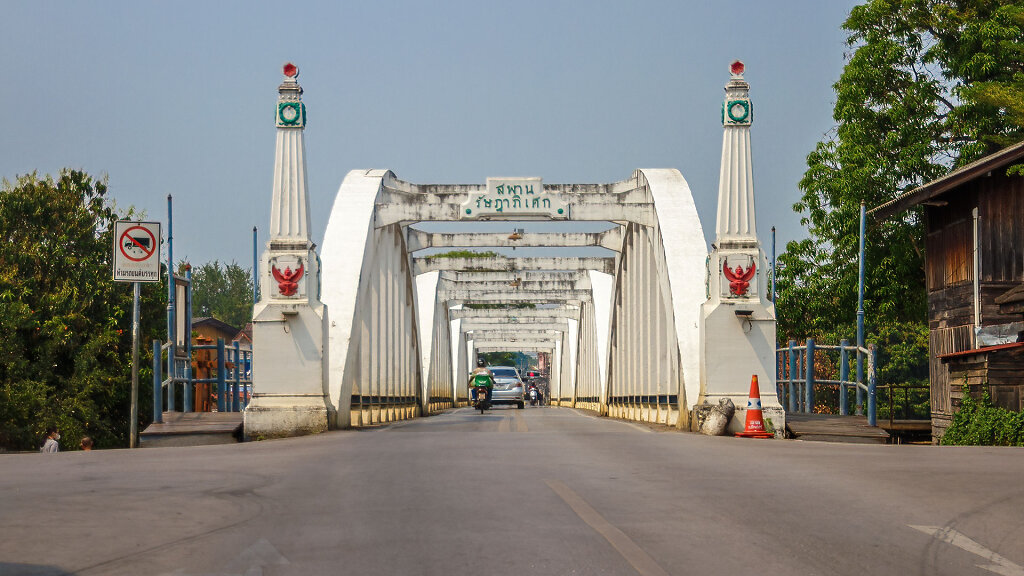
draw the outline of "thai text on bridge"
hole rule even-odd
[[[488,178],[485,192],[471,193],[469,198],[463,205],[463,209],[460,213],[460,218],[485,218],[495,216],[512,216],[543,217],[557,219],[568,219],[568,205],[552,194],[545,192],[540,178]]]

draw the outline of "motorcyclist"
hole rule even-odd
[[[489,400],[491,395],[491,391],[493,387],[493,374],[491,370],[486,367],[486,360],[481,357],[477,359],[477,366],[470,374],[470,384],[473,390],[473,398],[475,402],[478,398],[479,389],[484,389],[486,395],[484,400]],[[477,375],[485,375],[488,377],[486,386],[477,384]]]
[[[530,382],[528,392],[530,399],[531,405],[536,405],[536,403],[540,401],[540,391],[534,382]]]

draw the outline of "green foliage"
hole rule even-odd
[[[1024,89],[1021,63],[1024,52],[1024,12],[1018,3],[996,0],[870,0],[854,8],[844,25],[852,51],[835,89],[834,130],[807,157],[808,168],[799,185],[803,195],[793,208],[801,213],[810,238],[789,243],[779,259],[777,308],[780,341],[814,336],[830,344],[853,335],[856,316],[860,204],[873,208],[1003,146],[1024,139],[1020,111]],[[865,308],[869,341],[877,341],[882,349],[883,382],[911,384],[927,380],[926,293],[924,281],[924,224],[919,208],[883,221],[869,221],[866,245]]]
[[[954,414],[952,423],[940,440],[943,445],[1024,446],[1024,412],[1014,412],[993,406],[987,391],[983,392],[980,399],[975,399],[971,396],[969,388],[965,385],[960,409]]]
[[[216,260],[192,269],[192,299],[193,317],[201,317],[212,316],[234,327],[241,328],[252,320],[253,297],[251,269],[243,268],[234,262],[221,266],[220,262]],[[178,266],[180,275],[184,275],[184,262]]]
[[[63,448],[75,448],[82,435],[93,436],[98,447],[127,446],[130,414],[132,285],[112,282],[113,225],[118,219],[135,217],[131,212],[119,215],[106,199],[107,184],[79,171],[63,170],[56,179],[33,174],[20,177],[13,184],[5,180],[0,188],[0,320],[0,450],[31,450],[39,447],[45,429],[52,424],[61,428]],[[162,296],[167,290],[158,283],[142,285],[140,362],[145,365],[151,339],[158,338],[165,326]],[[151,401],[144,379],[140,388],[140,425],[145,424]]]
[[[439,253],[427,256],[426,259],[449,258],[490,258],[499,256],[496,252],[490,251],[455,250]]]
[[[489,366],[519,366],[535,364],[535,359],[521,352],[503,351],[505,352],[497,352],[481,353],[477,356],[484,358]]]
[[[483,357],[489,366],[515,366],[518,353],[512,352],[492,352],[488,353],[481,353],[477,356]]]
[[[890,418],[890,394],[894,418],[928,419],[930,415],[930,386],[928,364],[928,328],[926,323],[906,322],[884,324],[876,327],[869,335],[869,341],[878,345],[878,381],[880,385],[877,398],[878,418]]]

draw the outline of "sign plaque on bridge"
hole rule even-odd
[[[159,222],[116,221],[114,231],[113,270],[113,280],[121,282],[160,282],[160,258],[161,226]]]
[[[544,191],[541,178],[532,178],[488,178],[486,192],[478,192],[470,193],[468,200],[461,206],[460,219],[531,218],[568,219],[570,207],[554,194]]]

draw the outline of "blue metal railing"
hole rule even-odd
[[[172,357],[166,373],[168,378],[163,378],[166,359],[173,348],[170,343],[162,343],[158,340],[153,340],[153,421],[160,424],[163,420],[165,392],[167,411],[176,411],[175,403],[176,389],[180,384],[183,389],[183,412],[192,412],[196,388],[197,384],[216,384],[217,412],[239,412],[247,406],[251,394],[252,382],[252,350],[242,350],[236,341],[232,346],[227,346],[222,338],[218,338],[217,345],[191,345],[191,351],[215,350],[217,355],[216,366],[216,378],[193,378],[190,358]]]
[[[790,412],[814,412],[816,407],[815,386],[838,387],[838,407],[840,415],[849,415],[848,391],[852,388],[856,391],[856,415],[864,415],[864,396],[866,395],[868,425],[877,426],[876,390],[877,386],[877,347],[872,343],[865,348],[851,345],[844,339],[839,345],[817,345],[813,338],[809,338],[804,345],[798,346],[796,340],[790,340],[787,347],[777,349],[777,368],[781,367],[777,382],[779,399]],[[818,369],[816,357],[819,353],[836,354],[835,362],[838,366],[839,379],[819,379],[817,375]],[[850,365],[851,355],[855,358],[857,369],[853,380],[850,376]],[[864,376],[863,363],[866,358],[867,364],[866,382]]]

